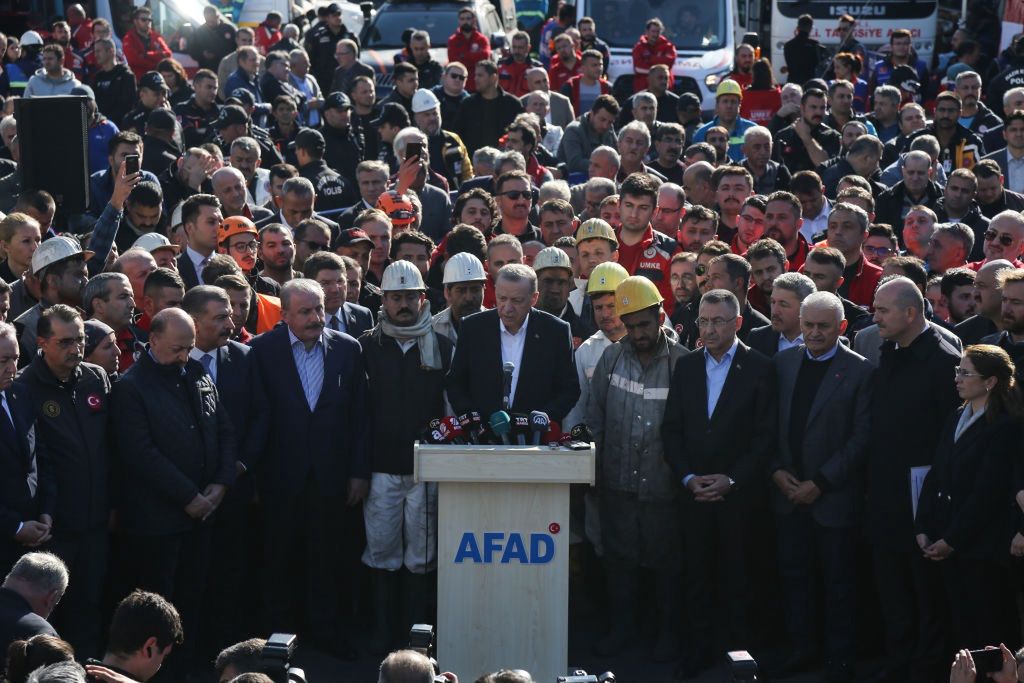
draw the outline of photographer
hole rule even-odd
[[[424,654],[410,649],[391,652],[382,662],[380,666],[378,683],[432,683],[436,680],[435,675],[434,662]],[[451,676],[453,683],[457,683],[457,678]]]
[[[88,660],[85,668],[93,680],[118,681],[116,673],[144,683],[157,675],[175,645],[180,645],[185,639],[179,614],[172,604],[157,594],[136,590],[119,603],[114,613],[110,629],[107,649],[102,661]]]
[[[214,667],[219,683],[226,683],[242,674],[262,671],[262,661],[261,654],[266,644],[266,640],[259,638],[252,638],[227,647],[222,650],[215,659]]]

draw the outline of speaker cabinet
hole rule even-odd
[[[85,212],[89,204],[88,130],[87,118],[88,112],[87,98],[83,96],[53,96],[15,100],[15,109],[23,188],[27,190],[45,190],[53,196],[61,212],[66,215]]]

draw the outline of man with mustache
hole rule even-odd
[[[264,387],[270,422],[260,463],[259,496],[267,507],[278,512],[265,518],[264,603],[268,623],[295,624],[298,608],[291,589],[297,585],[309,586],[299,597],[306,617],[306,636],[317,648],[350,662],[356,655],[340,615],[341,590],[348,590],[345,538],[346,506],[356,506],[366,497],[371,469],[368,444],[367,385],[359,344],[348,335],[325,328],[324,293],[321,284],[306,278],[287,281],[281,290],[282,324],[254,339],[251,344],[257,374]],[[299,555],[304,571],[301,579],[295,576],[295,554]]]
[[[716,169],[712,175],[712,185],[715,189],[716,203],[719,214],[718,236],[724,241],[731,241],[736,235],[738,227],[738,218],[745,201],[749,196],[753,195],[753,179],[749,171],[739,166],[726,165]]]
[[[773,159],[785,165],[792,174],[805,170],[813,170],[828,159],[839,155],[841,144],[841,134],[822,123],[826,112],[826,94],[821,90],[811,88],[801,96],[800,117],[792,124],[779,131],[773,150]]]

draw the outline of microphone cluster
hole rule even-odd
[[[490,415],[485,423],[479,413],[475,411],[457,416],[448,416],[431,420],[420,439],[429,444],[482,445],[544,445],[575,440],[568,434],[563,434],[557,422],[550,420],[547,414],[541,411],[534,411],[529,414],[516,413],[510,414],[505,411],[498,411]]]

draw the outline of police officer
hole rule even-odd
[[[325,99],[323,110],[324,124],[322,130],[324,140],[326,144],[324,158],[328,166],[343,176],[351,186],[357,187],[356,167],[365,158],[363,141],[351,125],[352,104],[348,96],[340,92],[333,92]]]
[[[326,86],[330,84],[337,64],[335,57],[335,47],[340,40],[347,38],[357,40],[356,36],[349,31],[342,21],[342,13],[340,5],[336,2],[332,2],[325,9],[324,19],[308,32],[305,41],[305,48],[310,57],[311,70],[318,83]]]
[[[670,382],[677,360],[687,353],[687,349],[665,335],[663,298],[655,284],[644,276],[627,277],[615,290],[615,309],[627,331],[625,338],[605,350],[593,373],[586,418],[597,445],[599,509],[611,611],[615,614],[609,634],[596,644],[597,654],[606,656],[621,652],[636,630],[629,616],[634,611],[639,567],[652,567],[655,577],[655,599],[659,614],[659,634],[654,649],[655,661],[671,661],[677,650],[681,559],[680,542],[681,530],[676,481],[664,458],[662,438],[658,428],[664,416]]]
[[[221,108],[218,118],[213,122],[210,141],[218,145],[221,149],[224,157],[230,157],[230,144],[240,137],[252,137],[260,147],[260,165],[266,169],[283,162],[281,155],[273,144],[267,131],[252,124],[249,116],[241,105],[229,104]]]
[[[218,86],[217,76],[213,71],[201,69],[196,74],[193,80],[194,93],[189,100],[176,106],[174,110],[181,124],[184,144],[185,148],[195,147],[203,143],[207,138],[209,129],[219,116],[221,107],[216,102]]]
[[[138,88],[138,101],[135,106],[125,117],[120,127],[123,132],[131,130],[141,135],[144,133],[149,114],[155,109],[167,107],[167,97],[169,89],[162,75],[157,71],[149,71],[144,74],[139,81]]]
[[[36,418],[37,446],[49,459],[59,493],[53,518],[53,540],[47,549],[61,557],[75,575],[74,587],[68,591],[55,615],[55,622],[63,637],[81,652],[98,652],[99,630],[94,615],[99,614],[101,593],[107,568],[108,541],[107,526],[109,516],[108,471],[111,453],[107,433],[111,384],[105,371],[98,366],[82,362],[86,339],[83,320],[78,311],[64,304],[54,304],[41,313],[37,327],[40,352],[18,377],[15,384],[31,402]]]
[[[354,184],[347,181],[329,166],[324,159],[325,144],[324,137],[320,132],[313,129],[302,129],[297,136],[294,145],[300,176],[309,180],[315,188],[316,198],[315,210],[318,212],[344,208],[352,205],[360,200]]]
[[[453,349],[452,341],[434,331],[424,283],[418,268],[412,262],[401,260],[388,265],[382,276],[383,304],[377,326],[360,338],[368,382],[368,412],[371,422],[371,488],[364,509],[367,544],[361,560],[372,570],[373,601],[377,630],[375,641],[385,649],[397,634],[392,631],[396,623],[418,623],[429,616],[423,613],[430,590],[430,576],[436,567],[437,484],[417,483],[413,476],[413,442],[431,419],[445,414],[444,383]],[[407,615],[403,621],[396,620],[397,590],[401,578]]]

